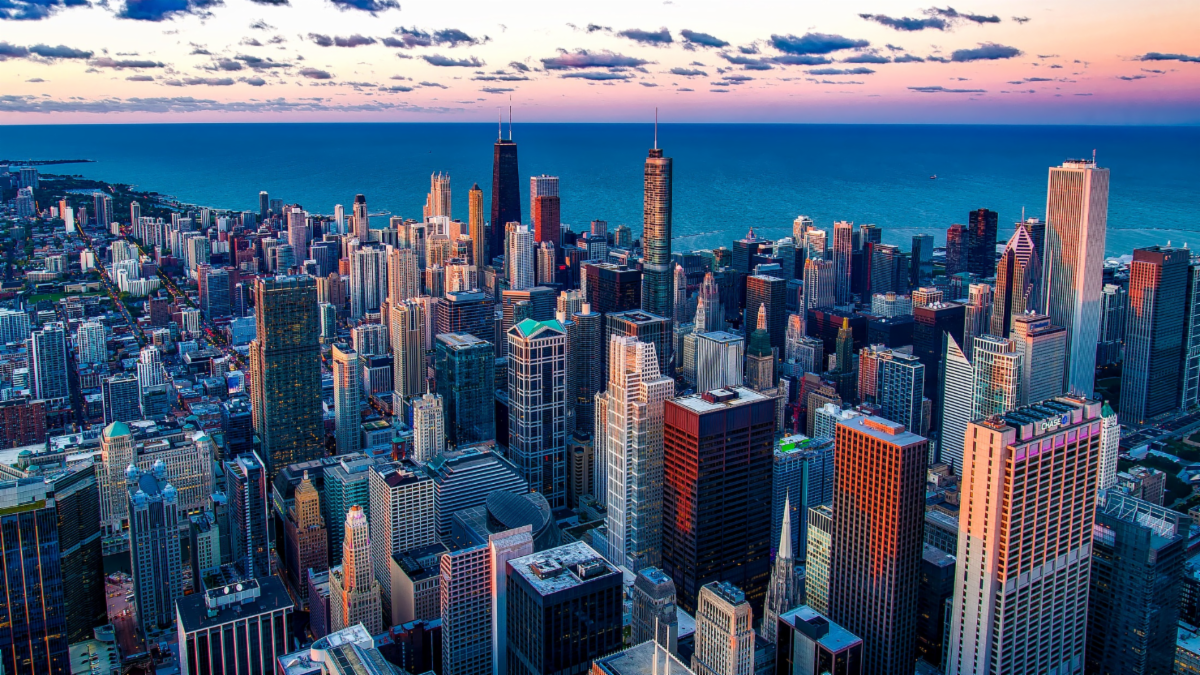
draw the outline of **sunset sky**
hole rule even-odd
[[[488,121],[511,99],[519,121],[645,121],[656,107],[671,122],[774,122],[1200,124],[1200,3],[1195,0],[1079,0],[980,2],[949,7],[892,1],[806,2],[663,0],[585,2],[328,0],[0,0],[0,123],[286,121]]]

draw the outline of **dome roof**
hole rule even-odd
[[[130,428],[123,422],[119,421],[115,421],[103,429],[103,438],[111,438],[117,436],[127,436],[131,434]]]

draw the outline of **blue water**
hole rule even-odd
[[[1030,216],[1044,216],[1047,167],[1097,151],[1100,164],[1112,169],[1107,251],[1116,256],[1142,245],[1200,240],[1197,207],[1200,203],[1200,127],[859,126],[815,125],[661,125],[659,143],[674,160],[675,249],[713,247],[743,236],[750,226],[767,237],[789,235],[794,216],[805,213],[827,230],[836,219],[880,225],[886,242],[907,246],[912,233],[932,233],[940,244],[946,228],[981,206],[998,211],[1003,228],[1020,218],[1022,206]],[[467,124],[199,124],[195,125],[85,125],[0,127],[0,157],[44,159],[84,157],[97,162],[46,169],[133,184],[198,204],[238,210],[256,210],[259,189],[319,213],[332,213],[334,203],[351,204],[355,193],[365,193],[370,209],[419,219],[432,171],[452,174],[454,216],[466,219],[468,188],[477,181],[489,199],[494,126]],[[568,124],[517,124],[523,192],[529,176],[545,173],[561,177],[562,219],[579,229],[592,219],[629,224],[638,235],[641,221],[641,164],[653,139],[650,125]]]

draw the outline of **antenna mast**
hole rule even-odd
[[[512,112],[511,97],[510,93],[509,116],[509,138],[508,140],[512,141]]]
[[[658,116],[658,109],[656,106],[655,111],[655,115],[654,138],[654,149],[658,149],[657,138]]]
[[[503,124],[502,109],[498,108],[497,110],[498,120],[498,140],[503,140]]]

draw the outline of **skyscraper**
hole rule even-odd
[[[317,458],[323,454],[324,431],[321,416],[320,352],[315,281],[310,276],[258,278],[254,284],[257,337],[249,346],[252,378],[251,397],[254,427],[261,443],[261,451],[271,478],[285,465]]]
[[[732,387],[670,400],[665,403],[664,466],[673,467],[664,477],[663,522],[672,526],[663,528],[663,570],[674,580],[680,608],[694,614],[701,585],[719,579],[739,585],[752,605],[762,606],[770,575],[772,458],[775,424],[775,400],[743,387]]]
[[[331,630],[335,632],[361,623],[371,635],[383,632],[380,584],[372,574],[370,529],[367,518],[360,506],[355,505],[350,508],[344,527],[342,564],[329,571],[331,611]]]
[[[746,308],[747,316],[743,324],[748,331],[760,308],[765,306],[766,318],[766,330],[770,338],[770,346],[780,351],[783,350],[786,334],[787,310],[787,282],[782,278],[765,275],[752,275],[746,278]]]
[[[561,246],[559,180],[557,176],[543,175],[530,178],[530,203],[531,219],[536,243],[549,242],[556,247]]]
[[[785,498],[782,526],[775,561],[765,599],[762,633],[764,638],[771,643],[776,642],[778,617],[800,606],[804,601],[804,567],[797,568],[792,547],[790,496]]]
[[[811,507],[832,501],[834,466],[834,443],[831,436],[812,438],[799,434],[776,440],[773,456],[772,503],[772,524],[771,541],[779,545],[786,505],[791,512],[791,548],[796,558],[803,563],[807,555],[808,520],[807,511]]]
[[[493,253],[505,250],[504,239],[506,223],[521,222],[521,203],[517,145],[511,138],[511,117],[509,139],[498,137],[494,145],[492,176],[492,190],[490,232],[488,250]]]
[[[932,258],[934,245],[932,236],[928,234],[917,234],[912,237],[911,244],[910,277],[909,281],[912,288],[916,288],[929,284],[933,275],[933,265]]]
[[[140,629],[145,633],[155,633],[170,627],[175,619],[175,602],[183,596],[180,540],[178,522],[179,511],[176,490],[167,480],[165,465],[158,461],[151,472],[143,472],[131,464],[126,474],[128,507],[130,527],[130,555],[137,614]]]
[[[1097,509],[1093,543],[1086,651],[1088,672],[1143,674],[1173,672],[1175,648],[1182,584],[1188,522],[1182,513],[1111,490]]]
[[[963,340],[965,344],[971,344],[974,338],[989,333],[993,307],[992,286],[984,283],[969,285],[967,299],[964,308]]]
[[[1126,319],[1125,354],[1121,380],[1120,421],[1126,424],[1142,424],[1152,418],[1175,409],[1179,404],[1180,368],[1184,362],[1187,315],[1187,291],[1190,262],[1190,250],[1183,248],[1154,247],[1134,249],[1129,282],[1129,306]]]
[[[671,350],[671,326],[668,318],[640,310],[610,313],[605,318],[605,344],[614,336],[632,336],[643,342],[653,343],[659,364],[659,373],[670,374],[672,365]],[[607,368],[607,351],[603,356]]]
[[[752,627],[753,612],[742,591],[728,582],[714,582],[702,586],[697,600],[695,649],[691,664],[693,672],[697,675],[753,675],[755,671],[755,634]]]
[[[925,366],[913,355],[888,350],[886,358],[880,358],[878,365],[878,401],[882,409],[882,416],[918,433],[923,429]]]
[[[571,361],[567,366],[575,370],[572,381],[576,390],[568,394],[568,405],[575,405],[576,430],[590,433],[595,427],[595,412],[596,394],[604,388],[604,366],[603,317],[585,302],[579,311],[571,315],[571,325],[569,329],[570,354]]]
[[[534,234],[526,225],[517,225],[508,235],[506,239],[507,243],[505,262],[508,272],[507,282],[509,290],[524,290],[536,286],[535,273]]]
[[[748,387],[762,393],[774,388],[776,364],[767,329],[768,323],[766,306],[760,303],[757,314],[756,328],[751,334],[746,351],[746,375],[745,382]]]
[[[583,285],[586,297],[593,310],[602,314],[627,311],[640,308],[642,299],[642,273],[638,270],[607,263],[588,263],[583,266]]]
[[[996,271],[996,259],[995,252],[997,240],[998,214],[994,211],[981,208],[970,213],[968,222],[967,255],[967,270],[982,280],[992,277]]]
[[[62,579],[70,581],[63,585],[63,601],[62,610],[66,618],[66,638],[71,643],[90,638],[95,627],[108,622],[106,606],[102,554],[97,473],[100,465],[86,461],[48,474],[44,482],[53,489],[53,505],[57,520],[57,541],[61,564]],[[14,597],[11,589],[7,597]]]
[[[384,249],[375,247],[365,247],[354,250],[350,256],[350,284],[351,318],[357,319],[368,313],[378,311],[386,300],[388,291],[388,264],[387,253]]]
[[[604,419],[597,420],[595,438],[598,451],[603,453],[603,466],[607,474],[605,499],[608,539],[608,559],[620,563],[635,572],[646,567],[658,567],[661,561],[663,456],[663,405],[674,393],[674,382],[659,371],[654,345],[629,337],[614,336],[609,343],[610,352],[608,386],[597,406],[606,413]]]
[[[852,296],[851,285],[853,244],[854,236],[853,223],[838,220],[834,225],[833,257],[835,288],[835,299],[838,304],[844,304],[849,302]]]
[[[61,398],[70,396],[68,381],[66,339],[66,334],[61,323],[53,322],[45,324],[41,330],[33,331],[27,341],[30,383],[34,398],[42,399]]]
[[[711,272],[706,272],[703,280],[700,285],[697,312],[699,312],[699,303],[702,301],[705,313],[703,321],[696,320],[694,332],[698,334],[708,332],[725,330],[725,318],[720,296],[720,290]]]
[[[666,317],[673,316],[673,306],[671,261],[673,163],[671,158],[664,157],[663,152],[657,145],[657,126],[656,122],[655,147],[649,151],[644,167],[644,208],[642,245],[643,249],[643,272],[644,288],[641,307],[651,313]]]
[[[918,307],[914,297],[913,353],[925,364],[927,373],[939,373],[945,336],[953,337],[956,342],[963,345],[963,329],[965,313],[963,305],[950,302],[937,302]],[[925,395],[934,402],[935,412],[941,411],[941,388],[936,386],[938,379],[931,377],[927,377]]]
[[[358,238],[361,242],[365,242],[369,241],[369,216],[365,196],[361,194],[357,194],[354,199],[353,210],[353,227],[352,232],[354,237]]]
[[[259,191],[259,210],[260,220],[263,221],[267,220],[269,209],[269,195],[267,191]],[[134,219],[135,223],[136,219]]]
[[[967,435],[972,439],[964,459],[954,601],[951,634],[947,642],[946,672],[956,674],[1047,672],[1080,672],[1083,666],[1095,504],[1100,406],[1099,402],[1066,398],[1041,403],[971,423]]]
[[[508,330],[508,378],[507,387],[509,399],[508,456],[529,483],[531,491],[541,492],[555,509],[566,505],[566,485],[566,331],[558,321],[537,321],[526,319]]]
[[[1032,239],[1024,224],[1018,224],[1015,232],[1008,242],[996,270],[996,284],[989,332],[993,335],[1007,338],[1012,327],[1013,318],[1022,314],[1036,305],[1036,282],[1041,263]]]
[[[338,455],[355,452],[361,449],[361,387],[358,376],[359,358],[355,350],[344,344],[337,344],[332,347],[336,446]]]
[[[960,224],[955,223],[946,232],[946,253],[945,272],[948,277],[968,271],[969,236],[966,228]]]
[[[250,578],[270,575],[268,543],[268,512],[269,508],[267,487],[268,481],[264,467],[254,454],[245,454],[225,462],[224,467],[226,477],[230,523],[238,523],[237,527],[231,527],[232,559],[243,575]]]
[[[294,501],[284,520],[286,546],[286,575],[302,602],[308,600],[307,574],[310,569],[318,573],[327,571],[329,567],[329,555],[325,522],[321,514],[320,496],[305,470],[300,485],[295,489]]]
[[[939,417],[938,453],[940,461],[949,465],[956,474],[961,474],[967,426],[971,419],[975,381],[975,370],[959,342],[953,336],[947,335],[944,343],[939,373],[942,407]]]
[[[116,421],[126,422],[140,419],[140,386],[136,377],[129,375],[116,375],[105,379],[101,383],[104,411],[104,421],[106,425]]]
[[[829,591],[830,617],[864,640],[864,673],[908,675],[913,667],[916,630],[916,602],[924,523],[924,491],[928,441],[906,430],[905,426],[874,416],[862,416],[840,422],[837,427],[832,554]]]
[[[830,578],[832,559],[833,533],[833,513],[831,503],[810,507],[806,513],[809,533],[806,551],[806,603],[819,612],[828,612],[830,595]]]
[[[488,440],[495,437],[494,410],[495,386],[494,382],[495,362],[495,350],[491,343],[465,333],[439,333],[435,341],[434,363],[436,375],[437,391],[445,406],[446,442],[452,445],[460,445]]]
[[[175,610],[178,625],[179,665],[182,675],[222,672],[226,665],[236,663],[248,672],[273,673],[278,659],[285,656],[291,643],[288,618],[294,606],[281,580],[268,576],[258,580],[245,580],[239,584],[219,587],[180,598]]]
[[[445,425],[446,421],[442,396],[432,393],[428,393],[412,400],[413,438],[411,459],[422,464],[428,463],[446,448]]]
[[[411,248],[399,247],[387,247],[387,269],[385,274],[387,282],[387,302],[395,304],[421,295],[422,285],[417,252]]]
[[[472,263],[481,269],[485,266],[491,264],[488,246],[489,242],[483,204],[483,193],[476,182],[468,193],[469,218],[468,226],[473,248],[473,256]]]
[[[675,264],[673,274],[673,314],[672,318],[673,322],[676,326],[687,323],[691,319],[687,300],[688,296],[687,289],[687,273],[681,265]]]
[[[865,672],[863,668],[863,641],[839,625],[834,623],[813,607],[805,605],[779,617],[776,671],[780,675],[821,675],[825,673],[837,673],[841,675],[861,675]]]
[[[1027,405],[1033,402],[1050,399],[1063,394],[1063,379],[1066,332],[1062,327],[1052,325],[1048,316],[1029,313],[1014,316],[1011,324],[1010,337],[1016,343],[1018,350],[1023,352],[1020,405]]]
[[[393,384],[394,388],[394,410],[402,409],[403,402],[410,397],[418,395],[425,392],[427,370],[425,364],[425,307],[419,300],[407,300],[391,307],[390,311],[392,348],[394,364]]]
[[[376,581],[380,583],[383,611],[390,626],[397,617],[392,617],[393,595],[389,565],[393,557],[408,551],[436,543],[436,509],[435,486],[433,478],[412,462],[406,460],[374,465],[369,469],[370,547],[370,559]]]
[[[1106,235],[1109,171],[1098,167],[1094,160],[1065,161],[1060,167],[1050,167],[1048,180],[1046,241],[1042,274],[1046,301],[1045,310],[1055,325],[1063,326],[1067,332],[1065,389],[1072,394],[1090,396],[1093,390],[1095,363],[1095,347],[1098,338],[1100,315],[1100,296]]]
[[[676,609],[676,597],[674,583],[661,569],[654,567],[646,567],[637,573],[630,595],[632,600],[631,635],[634,645],[653,640],[670,652],[677,652],[678,628],[678,619]]]
[[[1024,353],[1013,340],[984,334],[974,340],[972,365],[975,372],[971,418],[980,419],[1005,413],[1020,406]]]
[[[431,187],[423,211],[424,218],[427,222],[431,217],[443,216],[447,218],[452,218],[451,203],[451,194],[450,175],[439,172],[430,175]]]
[[[696,352],[695,378],[697,392],[704,392],[742,385],[744,380],[743,375],[743,360],[744,342],[741,336],[722,331],[715,331],[695,336]]]

